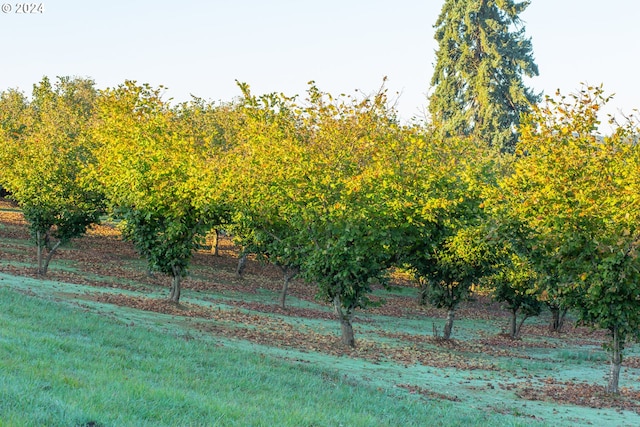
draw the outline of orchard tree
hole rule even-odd
[[[484,235],[482,228],[478,227],[463,227],[436,247],[429,257],[429,262],[420,264],[420,269],[416,269],[420,278],[426,285],[424,299],[438,308],[445,308],[447,312],[447,317],[443,332],[443,338],[449,340],[452,334],[456,308],[460,303],[469,299],[472,285],[477,284],[489,271],[491,264],[492,247]]]
[[[530,315],[539,315],[541,305],[547,307],[551,314],[549,325],[550,332],[561,332],[569,307],[568,302],[575,289],[562,281],[563,267],[560,260],[549,253],[541,235],[517,217],[518,213],[505,203],[490,203],[489,211],[491,219],[496,225],[499,243],[506,249],[506,257],[499,263],[496,274],[490,278],[490,286],[493,290],[495,299],[505,302],[511,307],[516,307],[519,301],[525,315],[528,309]],[[500,188],[491,188],[486,198],[493,201],[501,199]]]
[[[52,256],[61,245],[84,234],[88,226],[99,221],[103,208],[102,196],[94,184],[86,178],[85,170],[95,161],[91,153],[92,145],[89,129],[93,120],[97,93],[92,80],[78,78],[60,77],[53,86],[47,77],[34,86],[31,100],[18,91],[10,90],[0,95],[1,124],[0,131],[0,162],[3,166],[0,178],[2,186],[8,190],[22,209],[37,247],[38,274],[46,275]]]
[[[243,248],[240,262],[248,253],[256,254],[259,260],[268,262],[280,269],[283,276],[282,286],[279,299],[280,308],[286,309],[286,299],[290,283],[300,272],[301,252],[301,245],[298,240],[299,236],[296,230],[278,215],[270,215],[259,218],[253,215],[247,215],[251,210],[248,206],[244,208],[238,208],[232,221],[231,228],[236,244]]]
[[[538,75],[538,69],[533,57],[531,40],[525,37],[525,29],[519,15],[529,6],[530,1],[500,0],[446,0],[435,25],[435,38],[438,43],[434,73],[432,77],[428,108],[433,122],[437,124],[445,136],[472,136],[504,151],[513,151],[518,137],[517,128],[522,114],[530,111],[531,105],[539,101],[539,96],[526,87],[523,81],[524,76],[530,77]]]
[[[399,129],[387,106],[384,90],[364,100],[344,96],[337,99],[320,91],[312,83],[305,101],[274,94],[256,97],[250,94],[248,86],[242,85],[245,103],[241,111],[242,130],[236,133],[239,143],[232,158],[236,165],[230,168],[231,196],[247,221],[246,226],[255,232],[263,246],[260,250],[299,270],[301,278],[318,285],[318,298],[332,304],[341,326],[342,344],[356,346],[352,323],[355,311],[370,304],[368,297],[374,283],[383,283],[390,263],[388,218],[379,204],[376,171],[391,160],[386,154],[390,146],[398,140]]]
[[[535,285],[538,277],[529,260],[512,251],[506,251],[504,258],[495,268],[496,272],[488,277],[486,281],[491,289],[494,300],[505,304],[510,313],[509,336],[513,339],[520,338],[523,324],[530,317],[539,315],[543,306],[539,293],[539,287]],[[522,316],[518,322],[519,312]]]
[[[566,289],[561,295],[569,307],[575,311],[581,322],[607,330],[610,340],[606,345],[611,362],[607,391],[617,394],[624,345],[631,338],[637,338],[640,327],[640,260],[638,256],[640,241],[640,192],[638,186],[640,154],[632,138],[637,135],[634,123],[619,127],[610,137],[597,136],[599,111],[608,100],[601,88],[587,87],[574,96],[548,99],[546,104],[525,120],[521,128],[522,135],[518,149],[519,155],[513,174],[501,181],[502,195],[495,201],[505,204],[514,216],[536,234],[536,244],[540,253],[555,265],[551,271],[556,284]],[[531,259],[537,272],[542,275],[549,261],[536,265],[541,256]]]
[[[469,298],[472,284],[479,284],[480,279],[490,271],[493,248],[487,232],[482,225],[485,220],[482,193],[483,188],[495,181],[495,175],[500,169],[496,165],[494,152],[485,146],[470,139],[444,139],[423,130],[416,130],[416,135],[408,147],[403,148],[404,154],[401,161],[395,159],[389,163],[388,176],[383,182],[393,183],[389,191],[382,185],[379,191],[389,194],[392,205],[388,210],[396,218],[394,227],[396,263],[411,269],[421,285],[421,302],[428,302],[439,308],[447,308],[447,319],[444,329],[444,336],[447,340],[451,335],[457,306]]]
[[[225,177],[224,199],[231,201],[231,217],[225,231],[230,233],[236,245],[241,248],[236,271],[237,276],[241,277],[249,254],[255,254],[261,261],[267,261],[280,268],[283,274],[283,285],[280,297],[280,306],[284,309],[289,283],[299,273],[296,231],[287,223],[287,216],[280,214],[281,206],[273,201],[270,196],[279,197],[278,193],[273,191],[284,189],[284,185],[277,188],[272,181],[285,178],[282,172],[286,171],[292,158],[291,154],[285,151],[294,145],[285,141],[296,141],[299,132],[296,128],[297,119],[293,110],[293,99],[285,96],[272,94],[254,97],[245,83],[238,83],[244,98],[220,107],[216,124],[217,136],[223,145],[231,150],[212,170],[212,175],[223,171]],[[263,142],[267,145],[259,148],[266,156],[273,155],[271,159],[282,162],[279,168],[268,172],[260,157],[261,153],[254,152],[250,145]],[[267,183],[273,184],[272,188],[263,187]],[[282,140],[282,145],[275,147]]]
[[[193,251],[200,239],[212,226],[221,222],[225,210],[214,202],[212,186],[216,184],[206,173],[207,164],[212,160],[215,144],[206,136],[207,130],[194,124],[199,122],[201,104],[189,104],[173,107],[161,97],[162,87],[156,89],[128,81],[114,89],[108,89],[102,93],[99,105],[99,122],[95,128],[95,135],[100,144],[96,151],[99,162],[95,172],[97,178],[104,187],[115,216],[124,220],[124,237],[133,242],[136,248],[147,260],[150,268],[172,277],[170,300],[177,303],[181,293],[181,279],[186,275]]]

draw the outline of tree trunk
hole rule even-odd
[[[242,254],[238,260],[238,264],[236,270],[236,276],[240,278],[242,278],[242,276],[244,272],[245,266],[246,268],[247,255],[246,253],[242,253]]]
[[[549,327],[550,331],[553,332],[559,333],[562,329],[567,311],[567,308],[561,308],[558,306],[551,306],[550,309],[552,317]]]
[[[178,267],[172,267],[173,272],[172,279],[172,283],[170,295],[170,301],[177,303],[179,302],[181,290],[181,269]]]
[[[515,330],[515,334],[513,335],[512,336],[513,339],[517,339],[520,338],[521,333],[521,329],[524,323],[529,316],[525,314],[517,325]]]
[[[36,235],[37,255],[37,261],[38,265],[37,272],[40,275],[44,275],[43,268],[43,261],[44,243],[42,239],[42,236],[40,231],[36,231]]]
[[[423,306],[426,306],[428,301],[428,294],[429,290],[428,285],[429,284],[427,280],[424,280],[421,276],[419,279],[419,284],[420,288],[419,293],[419,304]]]
[[[355,347],[355,340],[354,333],[351,321],[352,314],[347,310],[346,314],[342,308],[340,299],[337,295],[334,299],[334,306],[335,310],[339,317],[341,328],[341,341],[343,345],[353,348]]]
[[[341,325],[341,340],[344,345],[355,349],[355,340],[352,323],[347,317],[342,317],[340,321]]]
[[[47,233],[43,236],[41,232],[37,230],[36,235],[37,254],[38,270],[37,269],[38,275],[44,276],[47,274],[49,265],[54,253],[63,242],[59,241],[51,248],[48,248],[49,242],[49,238]]]
[[[510,324],[510,331],[509,333],[511,338],[515,338],[516,337],[517,327],[517,309],[512,309],[511,311]]]
[[[443,338],[447,340],[449,340],[451,336],[453,327],[454,317],[455,313],[455,309],[449,309],[447,315],[447,317],[443,333]]]
[[[219,256],[218,246],[219,240],[219,230],[214,228],[214,232],[211,234],[212,238],[211,249],[211,253],[215,256]]]
[[[59,241],[49,250],[49,251],[44,261],[43,272],[41,274],[46,275],[48,270],[49,264],[52,258],[54,253],[61,244],[63,242]]]
[[[611,360],[611,364],[608,383],[607,388],[607,393],[612,394],[619,394],[619,378],[621,367],[621,361],[622,357],[621,352],[621,344],[618,330],[618,326],[614,326],[612,332],[613,338],[612,336]]]
[[[285,307],[285,301],[287,294],[289,284],[290,280],[294,278],[298,273],[298,268],[282,267],[283,275],[283,285],[280,296],[280,307],[284,309]]]

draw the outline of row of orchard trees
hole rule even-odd
[[[199,99],[176,105],[162,99],[162,89],[130,82],[98,92],[90,79],[59,78],[53,85],[47,78],[35,85],[31,98],[13,89],[0,93],[0,185],[10,191],[22,208],[38,249],[38,271],[44,275],[58,245],[81,234],[107,212],[123,224],[123,234],[149,262],[149,267],[172,277],[170,298],[177,303],[194,248],[209,230],[222,227],[231,232],[246,250],[260,255],[282,268],[286,281],[295,274],[318,286],[318,297],[335,307],[345,345],[356,345],[351,322],[355,310],[366,307],[372,283],[385,283],[390,267],[410,269],[420,283],[422,300],[448,310],[444,336],[450,337],[457,305],[468,297],[472,285],[486,286],[512,310],[512,336],[517,336],[524,317],[539,313],[543,303],[553,311],[557,327],[565,311],[572,308],[583,322],[610,330],[611,373],[608,390],[617,392],[622,349],[640,327],[639,190],[640,154],[634,139],[638,133],[631,123],[605,138],[597,138],[597,111],[606,101],[600,89],[588,88],[571,99],[552,100],[522,121],[516,155],[500,154],[478,139],[447,138],[431,125],[400,125],[382,90],[368,98],[333,97],[311,84],[304,100],[277,94],[254,96],[246,84],[240,84],[241,97],[230,103],[212,104]]]
[[[388,104],[383,90],[369,98],[332,97],[311,85],[304,100],[273,94],[256,97],[241,83],[242,98],[229,104],[213,105],[198,99],[175,106],[161,98],[162,90],[128,81],[116,88],[97,92],[91,80],[62,78],[53,84],[46,78],[34,86],[31,98],[13,89],[0,95],[2,118],[1,183],[22,206],[38,246],[38,273],[45,275],[50,258],[61,243],[81,235],[106,212],[122,221],[124,234],[149,261],[149,266],[172,277],[171,300],[180,300],[180,280],[186,274],[192,252],[203,234],[218,226],[231,231],[246,250],[262,255],[283,268],[286,278],[296,273],[318,286],[320,296],[334,306],[342,324],[344,344],[355,345],[351,321],[355,309],[367,306],[371,283],[385,282],[389,267],[400,265],[412,268],[424,283],[430,283],[432,300],[453,309],[472,282],[480,276],[479,250],[467,251],[471,239],[481,238],[481,189],[494,177],[494,155],[475,143],[433,138],[431,132],[422,126],[400,126]],[[435,296],[439,287],[461,288]],[[468,257],[477,262],[470,268],[460,267]]]

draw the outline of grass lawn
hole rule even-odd
[[[277,426],[515,425],[518,420],[513,417],[461,408],[453,402],[436,400],[427,401],[414,396],[382,389],[350,379],[338,370],[311,364],[292,363],[251,349],[235,348],[213,340],[187,339],[168,332],[164,333],[141,326],[129,326],[115,319],[10,290],[11,279],[3,276],[0,297],[0,426],[11,426]]]

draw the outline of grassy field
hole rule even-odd
[[[502,423],[501,417],[467,411],[453,416],[453,403],[425,402],[348,379],[338,370],[312,364],[294,363],[246,348],[236,348],[213,340],[187,339],[175,333],[153,331],[144,326],[130,327],[114,319],[14,292],[3,287],[0,291],[1,317],[0,366],[3,374],[0,380],[0,424],[20,426],[36,425],[57,426],[95,425],[113,426],[262,425],[310,426],[437,425],[446,418],[465,424]],[[9,278],[3,277],[4,286],[12,283]]]
[[[566,426],[585,425],[640,426],[640,361],[638,345],[628,348],[621,380],[624,395],[614,400],[603,395],[608,360],[601,348],[603,332],[569,326],[562,335],[547,333],[544,317],[524,326],[524,339],[512,342],[501,333],[507,324],[506,312],[483,297],[461,308],[452,341],[445,342],[432,336],[433,325],[441,329],[445,313],[416,305],[415,289],[399,286],[375,292],[386,304],[358,315],[355,324],[357,347],[354,351],[338,345],[339,326],[328,307],[314,300],[313,286],[294,282],[286,311],[276,307],[280,278],[276,269],[251,261],[244,279],[234,277],[235,250],[224,240],[220,258],[205,252],[197,254],[179,306],[167,303],[169,279],[148,276],[143,261],[106,226],[65,248],[54,259],[47,280],[34,277],[35,254],[19,212],[4,203],[0,208],[0,426],[364,426],[543,425]]]

